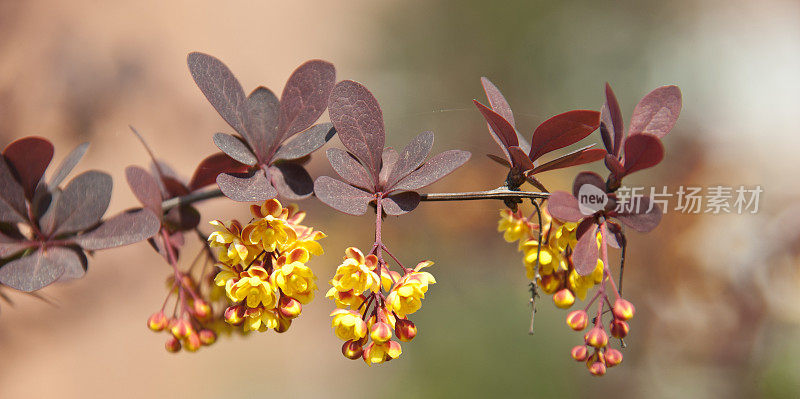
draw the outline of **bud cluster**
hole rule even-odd
[[[207,346],[213,344],[217,337],[214,326],[215,322],[215,316],[209,302],[201,297],[201,292],[191,274],[179,272],[176,268],[175,273],[167,282],[170,290],[161,310],[151,315],[147,321],[148,328],[155,332],[165,331],[171,335],[165,343],[165,349],[170,352],[179,352],[182,348],[194,353],[202,346]],[[164,311],[168,301],[175,294],[175,308],[171,317],[167,316]]]
[[[277,199],[270,199],[260,206],[256,205],[251,206],[252,220],[244,227],[236,219],[227,225],[217,220],[211,222],[217,229],[208,238],[211,248],[220,248],[217,266],[220,270],[214,280],[216,286],[223,288],[230,305],[224,312],[224,319],[228,324],[236,326],[242,325],[245,332],[274,330],[278,332],[288,331],[293,319],[300,315],[303,306],[313,299],[316,287],[316,276],[306,264],[312,255],[319,256],[324,252],[317,240],[326,237],[323,233],[300,224],[306,215],[295,206],[283,207]]]
[[[622,362],[623,356],[619,350],[608,347],[609,341],[609,336],[602,321],[605,300],[598,307],[598,313],[593,322],[593,326],[584,335],[584,345],[575,346],[571,351],[571,355],[575,361],[585,362],[590,373],[597,376],[601,376],[605,374],[608,367],[616,366]],[[620,340],[628,334],[629,328],[627,321],[631,319],[635,312],[634,306],[627,300],[618,298],[611,308],[612,318],[608,325],[611,336]],[[581,331],[587,328],[589,317],[586,310],[574,310],[567,315],[566,322],[569,327],[576,331]]]
[[[388,269],[388,265],[380,256],[379,245],[367,257],[357,248],[351,247],[346,249],[344,260],[337,268],[334,278],[330,280],[331,287],[326,295],[334,301],[337,307],[332,313],[332,325],[335,335],[344,341],[342,352],[345,357],[353,360],[361,358],[369,365],[389,361],[400,356],[402,349],[399,342],[392,340],[393,334],[400,341],[409,342],[417,335],[416,325],[406,317],[419,309],[429,285],[435,283],[434,277],[429,273],[420,270],[433,264],[429,261],[420,262],[414,269],[404,269],[404,276]]]

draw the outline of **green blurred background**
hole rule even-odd
[[[495,231],[500,202],[426,203],[410,215],[386,221],[384,239],[406,264],[432,258],[437,281],[414,318],[420,333],[396,362],[370,367],[344,359],[329,326],[331,303],[318,297],[288,333],[225,338],[195,354],[170,355],[163,350],[164,336],[149,333],[144,321],[162,302],[168,268],[145,243],[97,254],[85,279],[46,288],[41,293],[50,303],[5,290],[16,305],[0,304],[0,397],[336,397],[609,397],[800,397],[798,232],[800,227],[796,118],[800,97],[800,3],[792,1],[636,1],[608,2],[486,1],[201,2],[0,1],[0,135],[3,144],[33,133],[54,140],[57,160],[81,140],[93,144],[80,169],[102,168],[113,175],[116,183],[111,213],[136,204],[122,177],[125,165],[147,163],[146,154],[126,129],[131,123],[143,133],[157,154],[188,178],[198,160],[214,151],[211,134],[229,129],[195,88],[184,62],[188,51],[205,51],[224,60],[248,90],[263,84],[278,92],[293,68],[308,58],[323,58],[337,65],[338,79],[356,79],[369,87],[383,106],[390,146],[401,146],[422,130],[436,131],[436,150],[459,148],[474,152],[471,162],[430,190],[467,191],[497,187],[506,176],[484,153],[499,154],[471,100],[484,100],[479,78],[486,75],[505,93],[526,138],[537,124],[561,111],[602,106],[604,82],[612,83],[627,121],[636,102],[653,87],[675,83],[683,89],[683,113],[673,133],[666,138],[667,158],[660,166],[634,176],[628,185],[663,186],[761,185],[764,189],[757,215],[687,215],[672,211],[649,236],[631,234],[625,291],[637,309],[623,363],[599,380],[569,358],[569,349],[582,340],[563,323],[565,313],[542,299],[534,337],[527,334],[530,310],[521,255]],[[309,211],[308,223],[328,233],[325,255],[311,263],[325,286],[347,246],[371,244],[372,217],[346,217],[311,200],[300,204]],[[201,207],[205,219],[245,218],[247,207],[217,199]],[[552,189],[568,188],[577,169],[546,174],[542,180]],[[311,175],[333,174],[319,154],[311,163]]]

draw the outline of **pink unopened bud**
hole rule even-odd
[[[589,365],[589,371],[592,375],[597,376],[601,376],[605,375],[606,371],[606,365],[601,362],[598,361],[593,363]]]
[[[629,320],[634,317],[635,312],[635,308],[632,303],[622,298],[618,298],[615,302],[613,308],[613,313],[616,318],[625,321]]]
[[[371,327],[370,332],[370,338],[377,343],[382,343],[386,342],[390,340],[392,336],[392,331],[391,327],[388,323],[382,322],[377,322]]]
[[[363,350],[362,345],[356,342],[352,341],[346,341],[342,347],[342,352],[345,357],[352,360],[355,360],[362,357]]]
[[[292,323],[292,319],[288,319],[283,317],[278,317],[278,325],[273,329],[278,333],[283,333],[287,331],[290,327]]]
[[[202,342],[198,334],[193,332],[188,335],[184,341],[184,345],[185,349],[191,352],[195,352],[202,346]]]
[[[216,334],[211,330],[207,329],[203,329],[198,333],[200,340],[203,345],[209,345],[213,344],[216,340]]]
[[[148,320],[148,326],[151,330],[156,331],[162,331],[167,327],[169,322],[167,318],[163,312],[158,312],[151,315]]]
[[[582,310],[576,310],[569,313],[566,318],[566,322],[570,328],[576,331],[580,331],[586,328],[588,324],[588,315],[586,311]]]
[[[194,300],[193,312],[196,317],[201,320],[204,320],[210,317],[212,311],[210,305],[205,301],[200,299]]]
[[[301,303],[295,299],[287,296],[281,296],[281,297],[278,303],[278,309],[281,315],[287,319],[292,319],[297,317],[301,314],[302,308]]]
[[[616,338],[622,338],[626,337],[629,331],[629,325],[624,321],[617,319],[613,319],[610,324],[610,331],[612,336]]]
[[[617,365],[621,363],[623,359],[623,355],[619,350],[613,349],[607,349],[605,352],[605,360],[608,367],[612,367]]]
[[[608,336],[604,329],[599,326],[596,326],[588,331],[584,336],[585,342],[588,345],[597,348],[602,348],[606,346],[608,342]]]
[[[224,318],[226,322],[232,325],[240,325],[243,323],[245,315],[245,307],[241,305],[234,305],[236,306],[231,306],[226,309],[224,313]]]
[[[170,337],[166,342],[165,344],[165,348],[168,352],[175,353],[179,352],[181,348],[181,344],[179,340],[178,339],[174,337]]]
[[[412,340],[417,334],[417,328],[413,322],[407,319],[398,319],[395,324],[395,333],[398,339],[404,342],[408,342]]]
[[[577,361],[585,361],[588,357],[588,348],[583,345],[579,345],[572,348],[571,353],[572,358]]]
[[[180,319],[175,322],[171,329],[171,332],[176,338],[180,339],[185,338],[194,333],[194,329],[188,319]]]

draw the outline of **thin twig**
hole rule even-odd
[[[468,192],[444,193],[435,193],[421,194],[421,201],[456,201],[479,200],[495,199],[499,200],[511,198],[520,198],[545,199],[549,197],[550,193],[519,191],[514,191],[502,188],[492,190]],[[186,205],[205,200],[214,198],[223,197],[221,192],[218,188],[195,192],[182,196],[169,199],[162,202],[162,206],[165,211],[180,205]]]
[[[540,206],[535,199],[531,199],[531,203],[535,206],[538,219],[538,231],[537,252],[537,256],[535,266],[535,270],[534,281],[531,282],[530,291],[531,289],[531,298],[530,302],[532,307],[531,314],[531,320],[529,334],[534,335],[534,324],[536,309],[536,304],[535,300],[538,295],[537,279],[539,278],[539,274],[540,258],[542,242],[542,234],[543,226]]]

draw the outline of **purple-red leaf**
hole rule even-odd
[[[601,111],[601,131],[604,143],[608,153],[618,156],[621,149],[621,144],[624,137],[624,129],[621,111],[616,96],[608,83],[606,83],[605,92],[605,101]]]
[[[555,159],[541,165],[533,169],[532,173],[534,174],[568,167],[580,165],[597,161],[604,158],[606,155],[606,151],[599,149],[591,149],[591,147],[595,145],[593,144],[586,147],[579,149]]]
[[[181,205],[171,208],[164,216],[164,220],[167,226],[169,226],[172,231],[185,231],[193,229],[198,226],[200,219],[200,213],[193,207],[189,205]]]
[[[524,151],[520,147],[516,146],[509,146],[508,151],[510,156],[514,167],[520,169],[518,170],[526,171],[534,169],[536,167],[535,165]]]
[[[213,136],[213,140],[216,146],[223,152],[238,162],[248,165],[255,165],[258,161],[255,155],[245,143],[237,137],[223,133],[215,133]]]
[[[624,167],[617,157],[611,154],[606,154],[604,162],[608,170],[614,175],[618,177],[624,176]]]
[[[156,234],[159,230],[161,225],[159,218],[148,209],[139,209],[135,210],[123,212],[111,218],[106,220],[96,228],[83,234],[79,235],[72,240],[86,250],[98,250],[122,246],[132,244],[146,239]]]
[[[278,192],[281,197],[291,200],[298,200],[308,198],[313,192],[313,180],[303,166],[295,163],[287,162],[274,165],[269,168],[269,176],[272,184]]]
[[[575,178],[573,182],[573,186],[572,190],[573,196],[578,197],[580,192],[581,187],[588,184],[594,186],[598,189],[600,193],[606,193],[606,187],[605,180],[601,176],[596,173],[592,172],[585,171],[578,174]]]
[[[10,168],[15,174],[17,178],[24,190],[26,198],[32,199],[35,189],[52,159],[54,151],[54,147],[48,140],[38,137],[26,137],[15,141],[10,144],[4,149],[3,154]]]
[[[291,160],[298,159],[310,154],[321,147],[336,135],[336,131],[331,123],[321,123],[313,126],[299,133],[290,141],[282,145],[273,157],[273,160]]]
[[[315,195],[324,203],[339,211],[353,215],[363,215],[367,210],[369,202],[375,197],[372,194],[335,179],[325,176],[318,177],[314,184]]]
[[[25,202],[24,191],[22,187],[15,178],[4,159],[0,156],[0,222],[20,223],[27,221],[27,210]]]
[[[30,292],[38,290],[58,280],[64,273],[66,269],[83,268],[80,259],[74,251],[61,247],[50,247],[46,249],[40,249],[31,254],[12,261],[0,267],[0,283],[21,291]]]
[[[162,215],[162,196],[157,182],[153,176],[143,168],[136,166],[128,166],[125,171],[127,181],[136,198],[148,209],[150,210],[157,215]]]
[[[547,209],[550,214],[557,219],[563,222],[577,222],[583,219],[586,216],[580,211],[577,198],[567,192],[561,191],[558,191],[551,193],[547,203]]]
[[[368,191],[374,191],[374,183],[368,171],[352,156],[346,151],[336,148],[329,148],[326,153],[331,165],[336,173],[343,179],[350,184]]]
[[[518,146],[518,141],[516,131],[513,125],[499,114],[474,99],[473,102],[481,113],[488,125],[490,134],[500,147],[503,152],[508,158],[511,161],[507,148],[511,146]]]
[[[55,203],[54,216],[55,235],[80,231],[93,226],[99,222],[106,210],[110,201],[113,182],[111,177],[105,173],[97,171],[87,171],[73,178],[60,195]]]
[[[490,105],[495,112],[501,116],[513,126],[515,125],[513,113],[509,104],[498,88],[486,77],[481,77],[481,83]]]
[[[509,161],[505,159],[492,154],[486,154],[490,159],[499,164],[506,167],[511,168],[511,165]]]
[[[382,208],[384,212],[389,215],[396,216],[407,213],[415,209],[419,205],[421,198],[419,194],[413,191],[405,191],[388,196],[383,198],[381,201]]]
[[[279,144],[278,132],[280,121],[280,102],[273,92],[264,87],[257,87],[248,97],[245,103],[243,112],[245,132],[244,131],[243,136],[249,144],[257,158],[264,161],[273,148]]]
[[[265,175],[263,171],[259,169],[248,175],[244,174],[239,174],[235,175],[224,173],[218,175],[216,181],[220,189],[225,196],[235,201],[244,202],[261,202],[275,197],[277,192]]]
[[[329,108],[330,118],[344,146],[362,162],[370,171],[373,181],[377,182],[380,169],[381,158],[385,140],[385,133],[382,112],[377,101],[369,90],[357,82],[346,80],[335,85],[330,97]]]
[[[241,134],[245,133],[245,128],[242,115],[246,98],[243,88],[228,67],[216,58],[209,55],[197,52],[191,52],[186,59],[193,79],[208,100],[228,124]]]
[[[592,223],[579,237],[572,257],[575,269],[580,276],[586,276],[592,273],[597,266],[599,250],[597,243],[597,227],[592,220],[587,220],[586,223]]]
[[[281,106],[281,140],[310,127],[322,114],[326,108],[328,100],[335,83],[335,69],[332,63],[320,60],[311,60],[304,63],[293,72],[286,84],[282,93],[280,102]]]
[[[434,138],[433,132],[427,131],[418,135],[413,139],[409,143],[399,154],[387,181],[387,186],[390,187],[416,169],[424,162],[433,146]]]
[[[629,130],[629,135],[644,133],[652,134],[659,138],[663,137],[670,132],[677,121],[681,110],[682,102],[682,96],[680,90],[677,86],[672,85],[670,86],[663,86],[656,89],[647,94],[637,105],[634,109],[631,119],[631,124]]]
[[[639,133],[641,134],[633,134],[628,136],[624,143],[624,174],[627,175],[640,170],[655,166],[663,160],[664,154],[664,149],[663,145],[659,139],[653,135]]]
[[[627,208],[616,214],[614,216],[627,226],[639,232],[645,233],[654,229],[659,223],[663,214],[658,204],[653,203],[649,196],[636,196],[638,197],[629,198],[623,206]]]
[[[464,164],[469,160],[471,154],[469,152],[460,150],[448,150],[433,157],[420,167],[406,176],[393,186],[388,188],[388,190],[397,191],[412,191],[429,185],[442,178]]]
[[[399,154],[392,148],[385,148],[382,154],[382,158],[381,169],[379,175],[379,185],[386,188],[389,177],[392,173],[399,158]]]
[[[86,142],[79,145],[68,154],[62,161],[51,176],[49,183],[49,186],[56,187],[62,183],[63,181],[80,161],[88,149],[90,143]]]
[[[224,153],[217,153],[209,156],[200,162],[191,179],[189,185],[189,190],[194,191],[203,187],[207,186],[216,182],[216,178],[219,174],[224,172],[231,173],[243,173],[247,170],[247,166],[236,161]]]
[[[9,236],[3,233],[0,233],[0,257],[6,258],[18,252],[27,247],[24,241],[21,239]]]
[[[599,127],[600,121],[600,113],[595,111],[581,110],[573,110],[552,117],[544,122],[536,128],[533,134],[531,145],[530,159],[535,160],[547,153],[576,143],[586,137]]]

